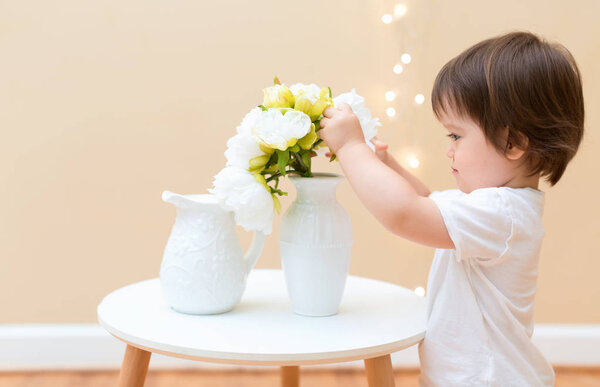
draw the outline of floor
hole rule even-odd
[[[277,369],[255,371],[240,371],[233,373],[221,371],[205,370],[199,371],[195,370],[187,371],[176,370],[172,371],[148,371],[145,387],[227,387],[231,386],[240,387],[280,386],[280,376]],[[52,371],[50,372],[0,372],[0,387],[112,387],[117,386],[119,371]],[[300,382],[300,387],[367,387],[367,381],[363,370],[317,370],[301,369]],[[556,370],[557,378],[556,387],[595,387],[600,386],[600,369],[596,368],[588,369],[579,369],[567,368]],[[396,370],[395,375],[396,387],[417,387],[418,370]]]

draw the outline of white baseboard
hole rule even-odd
[[[58,325],[0,325],[0,371],[38,370],[116,370],[120,368],[125,348],[125,344],[113,337],[97,324],[85,324],[79,325],[62,324]],[[540,324],[535,327],[533,341],[554,366],[600,367],[600,325],[560,325]],[[224,365],[180,359],[156,354],[151,356],[150,369],[188,369],[192,368],[213,369],[255,369],[267,367]],[[395,368],[417,368],[419,364],[416,345],[408,349],[392,354],[392,363]],[[345,368],[363,367],[363,361],[350,362],[308,367],[327,368]]]

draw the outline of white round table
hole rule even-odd
[[[162,296],[158,277],[123,287],[107,295],[97,308],[99,323],[110,333],[127,344],[120,377],[120,386],[143,386],[150,358],[152,352],[175,357],[211,362],[233,364],[281,366],[283,386],[298,386],[299,365],[334,363],[364,359],[369,386],[394,386],[390,354],[416,344],[424,337],[426,324],[426,300],[410,290],[390,283],[349,275],[338,314],[326,317],[308,317],[294,314],[288,297],[282,270],[254,269],[248,277],[246,290],[239,304],[231,312],[215,315],[189,315],[176,312],[167,305]]]

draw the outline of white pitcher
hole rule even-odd
[[[160,281],[163,296],[168,304],[176,311],[189,314],[217,314],[229,311],[239,302],[245,289],[247,276],[259,257],[265,241],[265,234],[259,231],[255,232],[250,246],[245,256],[235,233],[233,212],[224,210],[212,194],[185,195],[164,191],[161,198],[166,202],[174,204],[177,208],[177,216],[164,251],[160,272]]]

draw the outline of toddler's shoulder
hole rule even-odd
[[[436,202],[459,201],[465,203],[478,203],[491,205],[495,202],[499,202],[501,198],[500,190],[496,187],[489,187],[474,190],[470,193],[466,193],[458,189],[451,189],[439,191],[433,191],[428,197]]]
[[[501,200],[539,203],[543,204],[545,195],[543,191],[538,190],[531,188],[490,187],[489,187],[475,189],[468,194],[457,189],[437,190],[430,193],[429,198],[434,199],[456,199],[473,200],[477,201],[482,200]]]
[[[449,189],[447,190],[436,190],[430,193],[429,198],[432,199],[451,199],[460,197],[466,194],[457,189]]]
[[[467,194],[457,189],[432,192],[429,197],[440,206],[451,207],[457,210],[460,209],[470,212],[480,212],[486,216],[493,214],[496,216],[507,216],[513,219],[517,218],[526,217],[541,218],[543,212],[544,200],[544,192],[536,189],[528,188],[492,187],[486,187],[474,190]]]

